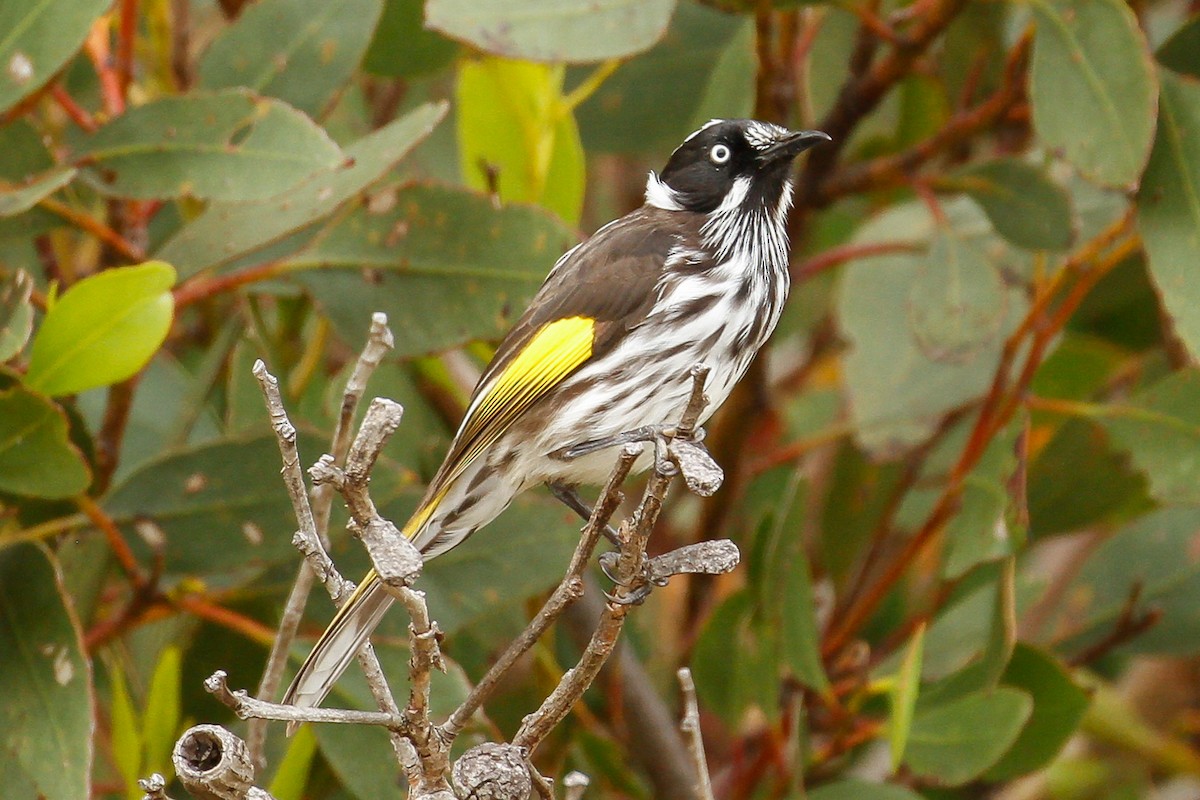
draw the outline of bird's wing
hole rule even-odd
[[[539,400],[578,369],[611,349],[625,332],[641,322],[654,304],[657,286],[670,255],[686,239],[676,226],[664,226],[657,215],[639,210],[607,226],[559,260],[526,311],[500,345],[475,388],[464,419],[448,453],[416,513],[405,527],[406,535],[415,536],[426,523],[455,478]]]

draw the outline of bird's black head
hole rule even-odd
[[[765,210],[774,211],[783,199],[789,171],[793,159],[806,149],[831,139],[826,134],[815,131],[791,131],[773,124],[743,119],[739,120],[712,120],[688,137],[674,152],[659,176],[651,174],[647,189],[647,202],[663,208],[707,213],[717,209],[727,198],[736,199],[739,205],[747,203],[759,205]]]

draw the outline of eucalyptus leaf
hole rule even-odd
[[[1151,495],[1163,503],[1200,505],[1200,371],[1189,369],[1175,373],[1131,396],[1127,403],[1116,403],[1097,408],[1100,423],[1112,436],[1115,444],[1130,454],[1134,464],[1147,478]]]
[[[511,205],[496,209],[484,195],[450,187],[417,184],[372,199],[317,236],[313,243],[285,262],[293,280],[305,286],[347,341],[360,340],[367,308],[387,311],[400,356],[437,352],[476,339],[499,339],[512,325],[559,256],[576,241],[572,231],[535,208]]]
[[[12,217],[23,213],[34,207],[38,202],[71,182],[78,172],[74,167],[60,166],[54,168],[30,181],[18,186],[6,186],[0,183],[0,217]]]
[[[282,562],[295,562],[299,557],[290,540],[296,523],[285,488],[279,479],[280,455],[274,436],[228,438],[183,448],[145,463],[114,487],[102,502],[107,513],[123,526],[131,527],[136,520],[147,520],[158,527],[164,538],[162,552],[167,576],[202,576],[212,586],[235,586],[258,575],[264,567]],[[303,436],[300,441],[301,455],[313,462],[328,445]],[[139,553],[148,550],[141,537],[129,536]]]
[[[19,353],[24,347],[32,331],[33,311],[30,299],[34,282],[25,270],[16,270],[0,278],[0,363],[7,361]]]
[[[170,328],[174,312],[174,301],[170,290],[175,281],[175,270],[164,262],[148,262],[142,265],[112,269],[88,277],[71,286],[50,308],[33,341],[25,382],[31,388],[52,396],[72,394],[91,388],[117,383],[133,375],[141,369],[163,342]]]
[[[426,26],[492,54],[528,60],[577,63],[629,56],[648,49],[663,36],[675,6],[675,0],[614,0],[601,4],[586,0],[429,0],[426,5]]]
[[[73,497],[86,490],[91,481],[91,473],[78,449],[69,442],[67,418],[62,409],[45,398],[17,387],[0,392],[0,492],[52,499]]]
[[[482,191],[497,191],[503,201],[541,203],[571,224],[577,223],[582,209],[584,185],[584,156],[573,114],[561,96],[565,68],[491,57],[461,61],[455,89],[456,117],[461,172],[467,185]]]
[[[43,0],[39,2],[7,2],[0,5],[0,112],[6,112],[22,99],[42,87],[81,47],[94,21],[111,7],[111,0]]]
[[[285,196],[250,202],[214,202],[200,215],[164,244],[156,256],[173,264],[185,278],[205,269],[222,265],[272,244],[329,216],[344,203],[380,179],[432,131],[448,110],[446,103],[430,103],[421,106],[345,148],[346,160],[334,167],[318,173],[292,189]]]
[[[1037,24],[1029,88],[1034,126],[1040,138],[1050,147],[1062,149],[1067,159],[1087,176],[1104,185],[1125,188],[1135,186],[1148,157],[1154,135],[1157,83],[1147,45],[1132,10],[1121,0],[1035,0],[1031,3]]]
[[[1074,598],[1070,607],[1057,610],[1047,627],[1059,642],[1059,651],[1076,652],[1108,636],[1127,609],[1134,591],[1138,598],[1132,613],[1140,614],[1154,608],[1162,615],[1158,623],[1145,632],[1119,646],[1118,653],[1191,655],[1200,649],[1200,557],[1195,546],[1196,531],[1200,528],[1200,509],[1181,507],[1161,509],[1140,517],[1103,542],[1089,557],[1064,596]]]
[[[1155,55],[1159,63],[1178,73],[1189,75],[1195,78],[1200,78],[1200,16],[1193,16],[1173,33],[1167,41],[1159,47]]]
[[[57,563],[45,548],[28,543],[0,551],[0,654],[0,684],[6,688],[0,695],[0,781],[6,797],[52,800],[79,800],[91,795],[93,696],[91,666],[83,646],[82,632],[65,590]]]
[[[192,196],[200,198],[233,201],[255,200],[276,196],[316,173],[342,164],[347,157],[325,132],[302,113],[280,101],[256,96],[237,89],[159,99],[125,112],[88,138],[79,154],[92,168],[93,183],[108,194],[145,199]]]
[[[1044,171],[1020,159],[998,159],[973,166],[959,174],[963,189],[983,208],[998,233],[1017,246],[1029,249],[1063,250],[1070,245],[1074,237],[1072,213],[1069,194],[1049,178]]]
[[[809,800],[922,800],[921,796],[902,786],[870,782],[858,779],[847,779],[828,783],[808,791],[805,796]]]
[[[1001,760],[985,773],[985,779],[993,781],[1008,780],[1044,767],[1061,751],[1078,727],[1090,703],[1090,698],[1086,690],[1074,681],[1064,666],[1050,654],[1026,644],[1017,644],[1002,679],[1004,684],[1028,692],[1034,703],[1030,719],[1017,740]]]
[[[373,74],[389,77],[417,77],[440,70],[452,62],[459,48],[457,44],[424,26],[424,0],[384,0],[383,11],[364,59],[363,68]]]
[[[218,35],[201,59],[197,71],[199,86],[210,89],[244,87],[260,94],[278,98],[309,115],[317,115],[324,111],[341,88],[349,81],[365,52],[383,8],[383,0],[262,0],[246,6],[236,21]]]
[[[656,169],[685,136],[694,130],[700,114],[710,112],[725,118],[746,107],[744,96],[720,111],[709,104],[718,88],[727,99],[741,86],[753,85],[753,75],[739,74],[735,55],[729,57],[735,61],[730,65],[724,57],[728,49],[745,36],[745,19],[718,11],[691,0],[683,0],[664,39],[652,49],[622,65],[577,111],[582,137],[588,152],[601,151],[652,155]],[[713,84],[719,71],[732,87]],[[690,87],[686,90],[663,91],[662,87]]]
[[[1002,278],[1024,273],[1028,255],[1016,250],[995,235],[986,216],[966,197],[943,202],[946,224],[936,224],[923,204],[901,204],[869,221],[853,238],[856,244],[888,243],[916,248],[918,252],[899,251],[852,260],[843,270],[836,314],[850,349],[844,361],[844,376],[857,440],[875,457],[894,457],[928,438],[944,414],[983,393],[990,383],[1007,335],[1022,315],[1026,300]]]
[[[1172,318],[1177,333],[1194,357],[1200,353],[1200,284],[1195,280],[1196,254],[1200,249],[1200,82],[1161,71],[1162,92],[1159,109],[1159,125],[1153,149],[1137,200],[1137,223],[1145,244],[1150,272],[1166,310]]]
[[[915,718],[905,761],[908,767],[917,774],[938,779],[941,783],[952,786],[963,784],[977,777],[998,761],[1017,739],[1032,712],[1033,702],[1026,692],[1010,688],[1002,688],[968,695],[918,714]]]

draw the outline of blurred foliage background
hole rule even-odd
[[[443,452],[477,372],[558,255],[587,232],[640,204],[645,174],[709,117],[753,116],[833,135],[799,170],[792,228],[795,288],[779,333],[708,433],[728,482],[712,501],[677,496],[652,546],[660,551],[704,537],[732,536],[743,549],[743,568],[719,580],[677,578],[636,614],[628,652],[644,669],[612,670],[537,756],[544,773],[587,772],[593,798],[688,797],[658,746],[679,734],[634,720],[626,701],[675,707],[674,668],[694,667],[717,797],[882,800],[1196,798],[1200,783],[1200,279],[1200,4],[1181,0],[848,0],[825,3],[669,0],[4,0],[0,12],[0,795],[13,798],[139,797],[136,778],[168,769],[171,744],[189,721],[233,722],[199,685],[217,667],[241,687],[255,684],[298,561],[276,447],[249,366],[260,356],[280,376],[310,464],[326,447],[346,373],[375,309],[388,313],[398,345],[369,388],[407,408],[372,490],[391,519],[402,521]],[[578,522],[536,491],[469,543],[430,564],[424,582],[454,665],[436,688],[438,703],[453,705],[562,572]],[[334,725],[271,735],[265,783],[280,800],[403,797],[382,732]],[[507,737],[578,655],[574,616],[543,643],[473,732],[476,740]],[[382,661],[404,675],[404,620],[393,614],[378,636]],[[366,566],[361,548],[337,536],[333,554],[349,575]],[[333,702],[367,706],[363,685],[348,675]],[[315,636],[331,612],[316,598],[301,631]]]

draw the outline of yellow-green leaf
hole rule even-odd
[[[65,395],[122,381],[138,372],[159,348],[169,331],[174,311],[174,301],[170,290],[175,281],[175,270],[164,262],[148,262],[142,265],[112,269],[86,278],[73,286],[51,307],[32,344],[29,369],[25,381],[29,387],[51,396]]]

